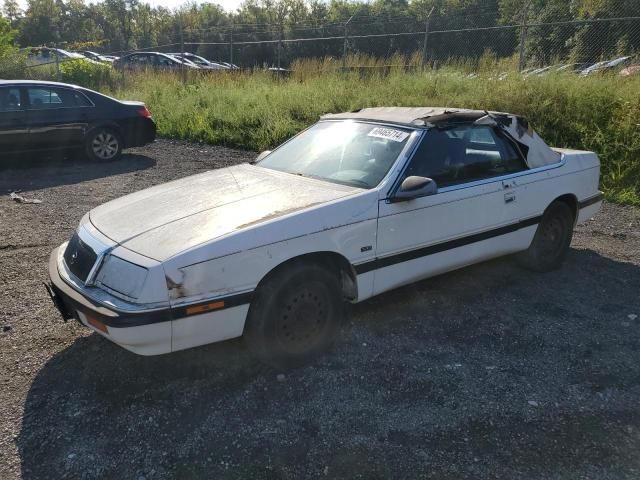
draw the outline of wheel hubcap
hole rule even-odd
[[[91,144],[93,152],[98,158],[106,160],[113,158],[118,153],[118,140],[113,134],[106,132],[101,132],[95,136]]]
[[[311,348],[319,341],[320,335],[328,322],[329,314],[328,303],[325,292],[312,288],[303,288],[290,296],[285,302],[278,319],[276,327],[278,340],[289,352],[302,352]]]
[[[559,218],[551,218],[541,225],[542,248],[546,254],[553,254],[561,248],[564,236],[563,233],[563,225]]]

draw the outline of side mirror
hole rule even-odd
[[[253,163],[256,163],[260,161],[265,158],[265,157],[271,153],[271,151],[267,150],[269,151],[264,151],[258,155],[258,156],[254,161]]]
[[[410,176],[405,179],[396,193],[394,199],[396,201],[403,201],[428,196],[437,193],[437,185],[435,181],[430,178],[417,176]]]

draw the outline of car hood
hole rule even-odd
[[[90,221],[101,233],[124,247],[153,259],[162,261],[202,243],[288,215],[362,191],[358,188],[311,179],[246,164],[211,171],[174,181],[137,192],[106,203],[92,210],[89,215]]]

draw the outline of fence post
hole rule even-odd
[[[184,61],[185,57],[184,56],[185,51],[184,46],[184,40],[183,25],[182,20],[181,18],[180,27],[180,37],[181,59],[181,72],[182,82],[186,84],[186,80],[187,74],[186,65]]]
[[[346,55],[347,51],[348,35],[348,21],[344,26],[344,34],[343,47],[342,68],[343,73],[346,72]]]
[[[525,57],[526,49],[527,28],[528,24],[528,10],[532,0],[528,0],[525,4],[522,14],[522,20],[520,40],[519,51],[519,70],[520,72],[524,70],[526,61]]]
[[[278,76],[280,75],[281,61],[282,39],[282,30],[283,28],[282,23],[279,23],[278,29],[278,34],[277,55],[277,60]]]
[[[229,44],[230,50],[229,54],[230,60],[229,64],[233,65],[233,38],[234,26],[232,22],[231,26],[230,37],[230,42]]]
[[[59,55],[57,50],[57,46],[58,45],[54,44],[54,50],[56,73],[56,81],[60,82],[61,78],[60,69],[60,64]]]
[[[344,26],[344,38],[343,53],[342,66],[343,72],[346,72],[346,58],[348,47],[348,26],[351,21],[354,17],[355,13],[348,19]]]
[[[427,57],[427,49],[429,32],[430,24],[430,19],[435,7],[432,7],[427,17],[425,24],[425,30],[423,47],[422,64],[422,70],[424,71],[426,63]]]

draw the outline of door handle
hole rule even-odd
[[[505,203],[510,203],[514,202],[516,198],[515,193],[516,192],[508,192],[504,194],[504,199]]]

